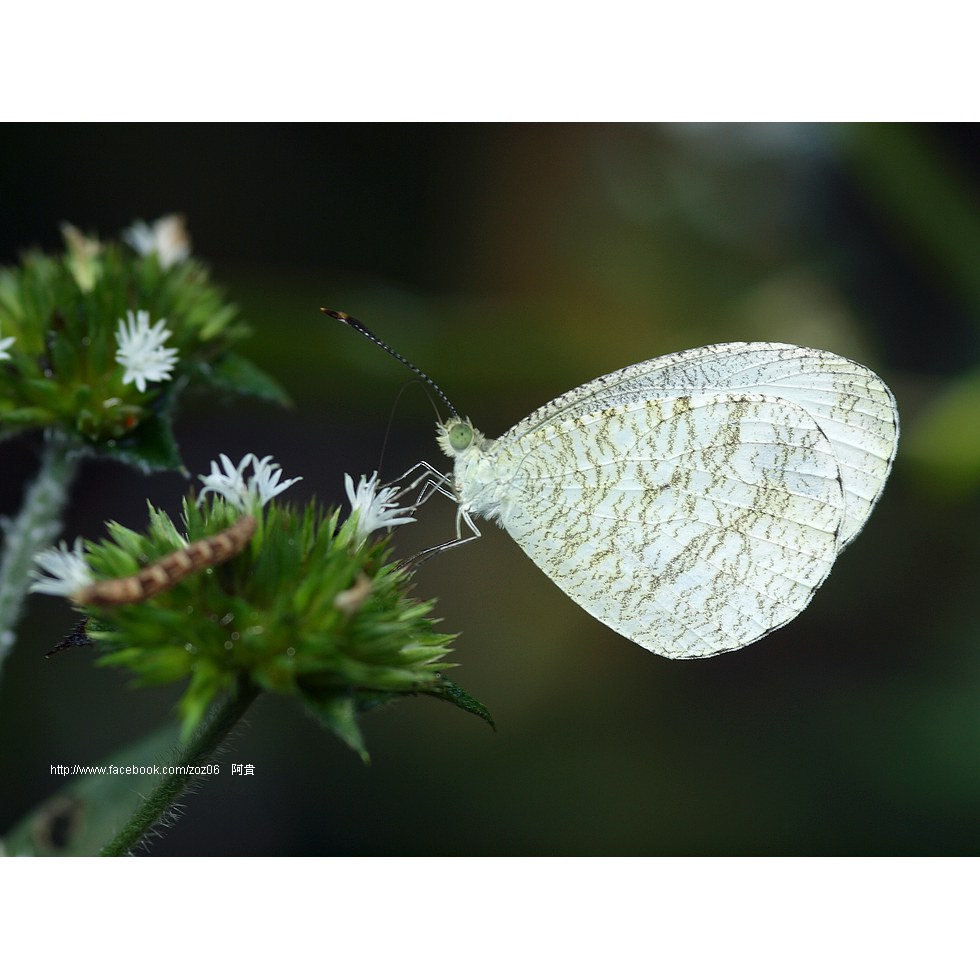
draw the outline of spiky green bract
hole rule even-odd
[[[356,712],[396,697],[416,693],[434,694],[459,703],[440,671],[454,665],[445,663],[450,636],[436,632],[429,615],[433,604],[408,597],[409,575],[388,561],[385,540],[356,543],[356,520],[338,524],[338,513],[312,504],[301,510],[272,503],[258,516],[259,528],[243,552],[222,566],[196,572],[149,601],[91,612],[99,627],[88,632],[106,652],[99,662],[129,668],[141,684],[189,681],[179,705],[185,736],[199,722],[209,705],[244,676],[259,688],[298,698],[322,722],[366,759]],[[90,564],[97,579],[123,576],[183,545],[168,516],[150,507],[150,527],[144,535],[110,524],[108,541],[89,546]],[[210,536],[230,526],[241,515],[219,497],[201,506],[185,501],[184,511],[189,541]]]
[[[14,339],[0,365],[0,439],[31,428],[61,429],[71,435],[84,448],[123,460],[144,470],[183,467],[169,426],[177,395],[188,383],[283,401],[287,398],[276,383],[228,349],[249,332],[234,309],[210,281],[207,267],[192,258],[164,267],[156,254],[142,256],[122,244],[92,242],[98,253],[87,259],[82,275],[77,252],[50,255],[35,251],[25,254],[18,266],[0,269],[0,337]],[[123,383],[124,369],[116,360],[118,322],[139,309],[148,312],[151,324],[164,319],[171,334],[165,343],[179,352],[170,379],[150,382],[141,393],[134,383]]]

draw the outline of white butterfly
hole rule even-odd
[[[883,489],[897,447],[898,419],[894,397],[881,380],[867,368],[834,354],[786,345],[733,343],[705,347],[640,363],[578,387],[540,408],[494,441],[457,416],[440,426],[439,445],[454,461],[452,488],[462,516],[495,519],[561,589],[598,620],[647,649],[670,658],[706,657],[743,647],[789,622],[804,609],[843,549],[860,532]]]
[[[494,519],[571,599],[600,621],[648,650],[673,659],[706,657],[741,648],[789,622],[804,609],[841,552],[860,531],[882,491],[896,452],[899,425],[895,399],[880,378],[867,368],[833,353],[773,343],[732,343],[709,346],[653,359],[596,379],[553,400],[492,441],[458,414],[439,426],[438,444],[454,461],[454,471],[431,484],[458,502],[457,542],[462,521],[479,537],[473,518]]]

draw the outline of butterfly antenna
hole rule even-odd
[[[418,380],[406,381],[395,397],[388,419],[376,469],[380,473],[394,422],[399,402],[410,385],[418,384]],[[429,389],[423,388],[424,394],[429,401],[437,421],[439,418],[439,411]]]
[[[459,414],[452,403],[439,385],[434,382],[427,374],[379,338],[360,321],[346,313],[325,308],[321,308],[321,312],[351,327],[411,370],[430,386],[448,407],[454,417],[459,417]]]

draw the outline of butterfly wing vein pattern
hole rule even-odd
[[[671,355],[626,368],[568,392],[530,415],[497,440],[486,440],[476,429],[463,449],[453,448],[448,434],[454,425],[472,428],[460,418],[447,422],[440,443],[455,459],[454,484],[460,508],[479,517],[495,518],[558,586],[597,619],[649,650],[671,658],[706,657],[745,646],[795,618],[827,576],[838,554],[859,532],[881,492],[897,447],[898,421],[893,395],[872,371],[831,353],[777,344],[723,344]]]

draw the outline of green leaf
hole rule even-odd
[[[268,374],[260,369],[246,358],[234,353],[226,353],[212,365],[208,366],[204,379],[215,387],[219,387],[240,395],[252,396],[286,406],[290,405],[291,401],[284,388]]]
[[[307,706],[311,712],[325,727],[336,735],[360,756],[366,765],[370,760],[356,717],[357,711],[355,700],[352,696],[344,695],[316,703],[307,702]]]
[[[105,455],[135,467],[146,473],[163,470],[176,470],[185,475],[189,475],[181,459],[178,446],[174,437],[168,414],[156,414],[145,419],[130,436],[103,444],[100,448]]]
[[[175,549],[181,549],[187,544],[165,511],[155,509],[150,504],[150,526],[157,537],[167,541]]]
[[[234,682],[224,675],[212,664],[199,659],[194,665],[191,682],[182,697],[179,708],[182,717],[181,734],[181,741],[186,743],[199,725],[210,707],[222,690],[234,686]]]
[[[488,709],[470,694],[454,683],[446,679],[442,679],[441,686],[421,692],[450,702],[462,709],[481,718],[489,724],[492,729],[496,731],[495,723]]]

